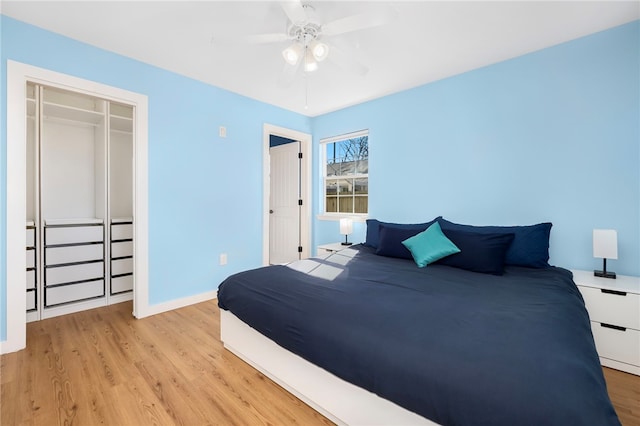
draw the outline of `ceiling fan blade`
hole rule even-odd
[[[370,69],[352,56],[354,55],[349,55],[335,46],[336,45],[329,45],[329,54],[326,59],[344,70],[363,76],[367,74]]]
[[[280,2],[280,5],[290,21],[294,24],[297,24],[308,21],[308,17],[300,0],[289,0],[287,1]]]
[[[286,63],[278,79],[278,86],[283,87],[281,88],[286,88],[292,85],[298,73],[298,70],[302,61],[300,61],[295,65],[291,65]]]
[[[363,29],[370,28],[386,24],[390,21],[390,14],[379,11],[375,12],[367,12],[337,19],[321,26],[321,33],[328,36],[338,35]]]
[[[263,34],[251,35],[244,37],[244,41],[251,44],[262,44],[280,42],[289,40],[289,37],[284,33],[267,33]]]

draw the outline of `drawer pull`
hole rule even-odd
[[[615,295],[626,296],[628,292],[620,291],[605,289],[601,289],[601,291],[602,293]]]
[[[620,331],[626,331],[626,328],[624,327],[608,324],[604,323],[600,323],[601,327],[609,328],[612,329]]]

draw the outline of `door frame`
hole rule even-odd
[[[26,280],[25,235],[26,199],[26,85],[28,81],[78,92],[135,106],[134,163],[134,266],[133,315],[138,318],[150,315],[148,287],[148,96],[88,80],[14,61],[8,59],[7,63],[6,162],[6,297],[6,340],[0,342],[0,353],[14,352],[26,347]]]
[[[312,252],[311,247],[311,180],[312,161],[311,156],[312,136],[309,134],[286,128],[264,123],[263,128],[263,251],[263,266],[269,265],[270,249],[269,250],[270,233],[269,219],[270,197],[270,135],[274,135],[300,141],[300,148],[303,156],[301,164],[301,195],[303,203],[300,215],[301,224],[300,229],[301,234],[300,237],[302,248],[301,258],[309,258]]]

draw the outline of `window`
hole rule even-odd
[[[324,212],[328,214],[368,214],[368,131],[362,131],[336,137],[324,139],[320,141],[323,158],[324,189],[325,199]]]

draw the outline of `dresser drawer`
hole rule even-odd
[[[26,310],[28,311],[36,309],[36,292],[34,291],[29,291],[31,292],[26,292]]]
[[[30,271],[26,271],[26,289],[35,289],[36,287],[36,271],[34,270],[28,270]]]
[[[46,268],[46,286],[65,283],[87,280],[91,280],[95,279],[104,278],[104,266],[103,262],[97,262],[93,263],[87,263],[85,264]]]
[[[45,261],[46,265],[53,265],[104,259],[104,255],[103,244],[92,244],[90,245],[86,245],[62,247],[47,248],[45,254]]]
[[[34,268],[35,266],[35,249],[27,249],[26,252],[26,267],[29,268]]]
[[[628,293],[624,295],[612,294],[597,288],[590,287],[578,286],[583,296],[590,317],[592,321],[610,324],[640,330],[640,294]]]
[[[26,247],[35,247],[36,244],[35,239],[35,229],[26,229]]]
[[[133,241],[127,241],[125,242],[121,242],[111,243],[111,258],[123,257],[128,256],[133,256]]]
[[[598,353],[600,357],[606,358],[633,365],[640,366],[640,331],[628,328],[624,331],[606,327],[600,323],[591,321],[591,326]]]
[[[111,276],[115,276],[123,274],[132,273],[133,271],[133,258],[127,258],[125,259],[113,260],[111,263]]]
[[[88,282],[45,289],[46,293],[46,306],[49,307],[65,303],[73,302],[87,299],[100,297],[104,296],[104,281],[102,280]]]
[[[117,240],[128,239],[133,239],[133,224],[111,224],[111,241]]]
[[[127,275],[111,279],[111,294],[115,294],[120,293],[127,291],[131,291],[133,288],[133,275]]]
[[[45,228],[45,241],[46,245],[69,244],[91,242],[98,242],[103,241],[103,226],[73,226],[69,227],[49,227]]]

